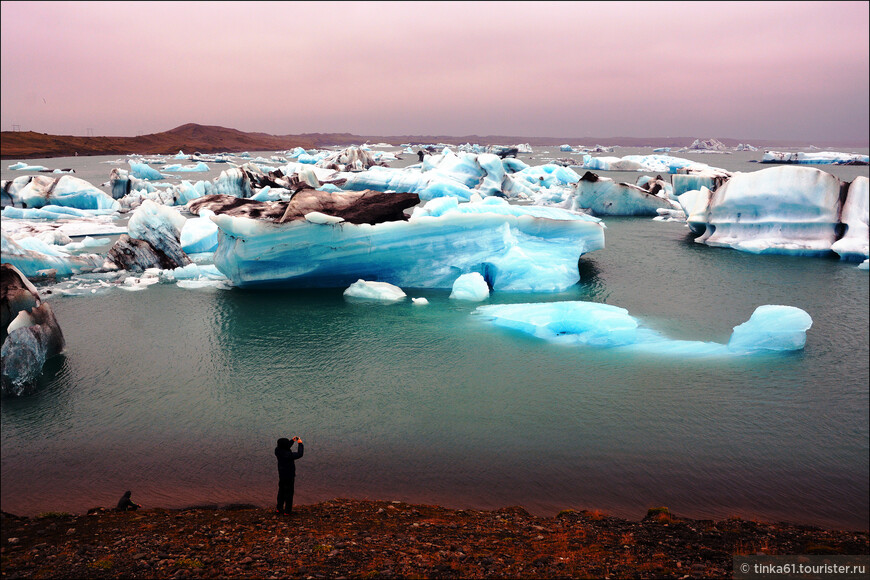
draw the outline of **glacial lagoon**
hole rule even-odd
[[[870,516],[868,361],[868,275],[854,264],[831,259],[752,254],[696,244],[685,224],[640,218],[606,218],[606,246],[580,258],[580,282],[564,293],[493,293],[483,305],[582,299],[623,307],[646,326],[674,339],[727,342],[733,327],[746,321],[759,304],[799,306],[813,317],[802,351],[737,358],[684,358],[555,344],[488,324],[472,313],[479,304],[449,300],[450,290],[404,289],[409,297],[426,297],[429,305],[364,303],[345,299],[341,290],[187,289],[160,283],[138,292],[112,291],[48,297],[68,342],[65,354],[50,360],[35,394],[2,402],[2,510],[23,515],[113,505],[126,488],[147,508],[242,502],[270,506],[275,492],[274,444],[277,437],[299,435],[306,441],[306,456],[298,463],[297,502],[310,503],[336,497],[393,499],[463,508],[495,508],[519,504],[536,514],[551,515],[565,508],[597,510],[638,519],[648,507],[666,505],[676,514],[699,518],[743,517],[865,529]],[[108,179],[110,157],[29,160],[35,165],[76,168],[76,176],[98,185]],[[759,171],[762,151],[728,155],[672,153],[733,171]],[[868,173],[867,167],[819,166],[846,181]],[[226,165],[211,165],[211,172],[182,175],[187,180],[213,179]],[[535,148],[534,158],[573,156],[554,148]],[[639,172],[597,172],[617,180],[635,182]],[[614,156],[651,151],[620,148]],[[19,176],[3,164],[2,179]]]

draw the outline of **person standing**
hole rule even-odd
[[[304,446],[300,437],[294,436],[292,441],[285,438],[279,438],[274,452],[277,459],[279,478],[276,513],[290,515],[292,510],[295,480],[295,461],[303,456],[304,450]],[[298,444],[298,450],[294,452],[292,448],[293,441]]]

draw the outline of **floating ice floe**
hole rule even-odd
[[[408,288],[450,288],[461,274],[479,271],[494,290],[555,292],[563,290],[579,281],[578,262],[580,255],[604,247],[603,224],[596,218],[567,210],[534,206],[514,206],[499,198],[488,198],[481,202],[459,204],[455,198],[439,198],[416,210],[409,220],[401,212],[419,202],[413,194],[381,194],[373,191],[330,194],[303,189],[290,202],[250,203],[231,208],[232,216],[205,200],[196,203],[218,213],[211,218],[221,231],[213,262],[236,285],[277,285],[301,287],[344,287],[359,279],[377,280]],[[303,219],[311,210],[346,219],[337,224],[316,224]],[[246,218],[253,209],[261,219]]]
[[[795,166],[781,166],[748,173],[737,173],[713,193],[704,188],[699,192],[688,192],[678,198],[687,215],[690,227],[701,236],[695,241],[713,246],[722,246],[755,253],[771,253],[816,256],[826,255],[837,248],[842,252],[841,256],[850,259],[867,258],[867,223],[868,191],[866,178],[857,178],[848,189],[842,207],[840,195],[843,183],[834,176],[815,168]],[[838,247],[833,248],[844,229],[853,232]]]
[[[449,298],[459,300],[478,302],[487,299],[490,293],[489,288],[485,280],[481,274],[477,272],[470,272],[472,273],[463,274],[457,278],[453,285],[451,294]]]
[[[7,193],[10,197],[13,206],[25,208],[38,208],[49,205],[86,209],[115,210],[120,209],[120,205],[110,196],[87,181],[68,175],[63,175],[59,177],[34,176],[27,180],[16,179],[7,188]]]
[[[751,152],[758,151],[758,148],[753,146],[749,144],[745,144],[741,143],[735,148],[735,151],[749,151]]]
[[[165,165],[161,168],[162,171],[173,172],[206,172],[210,170],[209,166],[203,162],[198,162],[200,163],[189,165],[183,165],[179,164]]]
[[[735,327],[728,345],[711,342],[671,340],[650,329],[641,327],[640,322],[623,308],[605,304],[577,301],[540,303],[479,306],[474,313],[499,326],[517,330],[553,342],[608,348],[613,348],[683,357],[690,356],[721,356],[744,355],[763,352],[780,352],[804,349],[807,331],[812,325],[812,319],[805,311],[791,306],[767,305],[758,307],[747,322]]]
[[[49,169],[47,167],[39,165],[29,165],[23,162],[17,162],[19,163],[12,164],[8,166],[8,170],[27,171],[46,171]]]
[[[428,305],[429,301],[424,297],[417,297],[411,299],[413,304],[416,306],[421,306]]]
[[[347,297],[360,299],[381,301],[382,302],[396,302],[404,300],[406,296],[405,292],[400,288],[394,285],[385,282],[367,281],[360,279],[355,282],[346,289],[343,294]]]
[[[825,152],[791,152],[765,151],[760,163],[795,164],[809,164],[813,165],[826,164],[866,165],[870,164],[870,156],[862,154],[854,154],[839,152],[823,151]]]

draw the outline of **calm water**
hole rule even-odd
[[[471,315],[476,305],[449,301],[449,291],[408,290],[409,296],[427,296],[430,306],[347,303],[339,290],[298,291],[188,290],[161,284],[144,291],[49,299],[66,336],[67,351],[51,361],[36,395],[2,401],[2,510],[23,515],[113,505],[126,488],[145,506],[180,507],[201,503],[248,502],[271,506],[275,490],[274,444],[277,437],[301,435],[307,454],[298,464],[297,503],[310,503],[336,497],[394,499],[459,507],[492,508],[518,504],[545,516],[566,508],[595,509],[637,519],[651,506],[666,505],[680,515],[714,518],[738,516],[867,529],[870,518],[868,403],[868,274],[838,260],[753,255],[695,244],[682,224],[628,218],[607,220],[606,247],[581,259],[581,283],[562,295],[495,294],[487,303],[577,299],[621,305],[648,326],[674,338],[727,341],[732,329],[762,304],[789,304],[805,309],[815,319],[804,352],[726,360],[685,360],[554,345],[490,325]],[[758,158],[762,154],[696,155],[706,163],[731,169]],[[76,175],[97,183],[106,180],[111,166],[91,162]],[[867,167],[824,168],[866,174]],[[616,179],[635,181],[637,173],[617,173]],[[55,159],[41,164],[68,168]]]

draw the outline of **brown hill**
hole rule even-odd
[[[174,154],[179,151],[208,153],[249,151],[264,151],[290,149],[299,146],[306,148],[319,148],[336,145],[360,144],[365,142],[414,143],[435,143],[458,144],[469,143],[511,145],[525,142],[537,146],[555,146],[565,143],[591,146],[596,144],[634,147],[651,146],[681,147],[690,145],[694,139],[690,137],[643,138],[631,137],[538,138],[521,136],[475,135],[458,136],[428,135],[362,136],[348,133],[309,133],[297,135],[272,135],[264,133],[249,133],[229,128],[189,123],[164,132],[130,137],[115,137],[101,136],[93,137],[49,135],[44,133],[3,131],[0,135],[0,158],[7,159],[47,158],[79,155]],[[808,145],[798,142],[749,140],[753,145],[782,147]],[[723,144],[733,147],[742,141],[722,137]]]

